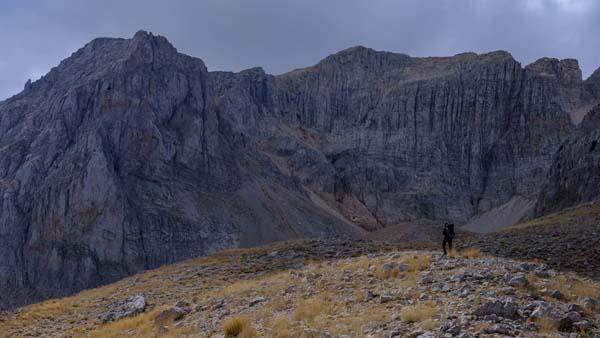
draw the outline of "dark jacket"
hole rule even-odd
[[[445,239],[451,239],[455,236],[454,229],[454,224],[448,223],[447,222],[444,226],[443,233]]]

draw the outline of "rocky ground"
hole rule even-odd
[[[575,271],[581,275],[593,278],[600,279],[600,201],[585,204],[540,218],[535,219],[527,223],[506,229],[502,231],[481,236],[473,234],[466,234],[464,241],[458,241],[458,245],[464,247],[478,247],[483,251],[493,255],[523,259],[541,261],[559,270],[566,271]]]
[[[32,305],[1,315],[0,334],[12,337],[55,337],[62,336],[121,337],[125,336],[218,337],[509,337],[600,337],[600,284],[572,273],[557,272],[546,264],[525,262],[483,255],[476,249],[463,250],[448,257],[426,250],[409,250],[381,242],[325,239],[281,243],[255,249],[226,251],[213,256],[183,262],[143,273],[101,288],[85,291],[75,296]]]
[[[486,234],[480,234],[467,231],[461,228],[457,229],[457,236],[455,240],[455,246],[460,249],[475,247],[490,255],[520,259],[539,261],[547,264],[553,268],[562,271],[575,271],[581,275],[600,280],[600,201],[595,201],[574,207],[495,232]],[[419,220],[386,228],[367,234],[369,239],[390,242],[407,249],[424,249],[441,250],[442,234],[442,221],[434,222],[427,220]]]

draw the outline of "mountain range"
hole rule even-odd
[[[179,53],[164,37],[140,31],[132,39],[100,38],[91,41],[36,82],[27,82],[22,92],[0,103],[0,287],[0,306],[9,307],[49,297],[62,296],[161,265],[233,247],[246,247],[280,240],[322,236],[362,237],[367,233],[401,223],[425,219],[437,222],[450,221],[481,232],[492,217],[498,228],[596,199],[600,196],[600,68],[584,81],[576,59],[542,58],[524,67],[504,50],[483,54],[465,53],[447,57],[418,58],[356,46],[328,56],[316,65],[273,76],[256,67],[236,73],[207,70],[202,60]]]

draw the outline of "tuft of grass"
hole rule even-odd
[[[302,320],[310,322],[314,321],[315,318],[321,315],[327,315],[333,312],[333,306],[329,300],[315,297],[304,301],[300,302],[296,308],[294,318],[299,321]]]
[[[256,330],[252,327],[250,319],[246,316],[237,316],[235,317],[231,317],[225,320],[223,324],[222,323],[223,333],[228,337],[250,338],[256,336]]]
[[[289,338],[293,337],[289,324],[291,319],[286,316],[282,316],[280,315],[275,318],[271,326],[271,335],[276,338]]]
[[[571,291],[574,296],[579,297],[589,297],[595,299],[600,299],[600,285],[597,284],[590,281],[584,280],[575,279],[571,285]]]
[[[425,270],[430,267],[431,262],[431,258],[430,254],[424,253],[415,253],[407,257],[403,260],[407,267],[407,271],[412,272],[421,271]]]
[[[552,279],[550,283],[551,287],[557,290],[561,293],[568,299],[575,299],[579,297],[588,297],[596,299],[600,299],[600,285],[591,281],[586,280],[575,277],[570,278],[566,276],[561,275]]]
[[[473,248],[468,248],[463,250],[459,252],[460,257],[469,259],[478,258],[481,256],[481,253],[479,249],[477,248],[471,247]]]
[[[378,268],[375,274],[379,279],[383,279],[398,278],[400,275],[400,270],[396,267],[391,268],[393,269],[386,270],[380,267],[381,268]]]
[[[422,322],[426,320],[431,319],[435,316],[436,310],[434,306],[424,303],[420,303],[422,304],[418,304],[406,306],[401,309],[401,317],[404,321],[409,322]]]
[[[144,337],[154,336],[165,337],[180,337],[186,334],[190,334],[194,332],[194,329],[190,327],[183,327],[171,328],[165,331],[158,332],[158,329],[154,323],[154,320],[160,312],[167,308],[166,306],[156,308],[149,312],[140,314],[136,316],[126,318],[113,322],[102,325],[88,335],[90,338],[117,338],[125,336]]]
[[[557,330],[556,321],[551,318],[547,317],[543,317],[538,320],[538,330],[540,333],[548,335],[555,334]]]
[[[368,270],[369,267],[371,263],[369,258],[365,256],[361,256],[359,257],[351,260],[347,262],[341,262],[342,267],[341,268],[347,271],[353,272],[358,270],[362,270],[364,271]]]
[[[425,330],[431,331],[435,329],[435,328],[439,326],[436,320],[432,319],[433,318],[429,318],[424,320],[420,323],[420,327]]]
[[[550,286],[555,289],[557,290],[567,298],[571,298],[570,282],[569,281],[565,276],[558,276],[556,277],[550,281]]]

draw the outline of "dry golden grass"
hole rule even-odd
[[[154,320],[159,313],[167,307],[160,307],[152,310],[152,311],[132,317],[126,318],[120,320],[102,325],[88,335],[92,338],[115,338],[122,337],[126,335],[130,337],[161,337],[165,338],[172,337],[182,337],[190,334],[195,333],[195,329],[191,327],[177,327],[165,329],[161,329],[154,324]]]
[[[400,275],[400,270],[396,267],[391,268],[393,269],[388,269],[386,270],[381,267],[379,268],[378,268],[375,274],[379,279],[383,279],[398,278]]]
[[[589,297],[595,299],[600,299],[600,285],[591,281],[578,279],[574,279],[571,285],[570,290],[573,296],[580,297]]]
[[[344,336],[354,336],[358,333],[363,332],[366,326],[381,326],[381,324],[391,322],[393,315],[389,309],[382,305],[378,305],[373,307],[369,307],[368,310],[362,311],[356,308],[355,312],[348,313],[344,316],[340,316],[323,323],[320,323],[320,326],[328,331],[333,337]]]
[[[436,310],[434,306],[430,304],[423,303],[419,304],[411,305],[406,306],[401,309],[401,317],[404,321],[409,322],[422,322],[428,319],[432,319],[436,314]]]
[[[235,295],[246,295],[254,293],[255,294],[264,296],[268,298],[275,298],[279,292],[290,284],[289,272],[284,271],[282,272],[270,273],[257,278],[238,281],[226,286],[217,293],[221,297]]]
[[[439,326],[438,322],[435,320],[431,318],[429,318],[424,320],[420,323],[420,327],[425,330],[429,330],[429,331],[433,330]]]
[[[431,263],[431,254],[427,253],[423,253],[415,253],[411,254],[407,257],[404,257],[403,261],[407,267],[407,271],[412,272],[421,271],[425,270],[430,267]]]
[[[466,248],[468,249],[461,250],[459,253],[460,257],[468,259],[479,258],[481,255],[481,253],[479,249],[477,248]]]
[[[550,335],[555,334],[557,330],[556,321],[551,318],[547,317],[542,317],[537,321],[538,325],[538,331],[543,334]]]
[[[467,249],[459,250],[450,250],[448,253],[448,257],[453,258],[460,258],[469,259],[478,258],[482,255],[479,249],[477,248],[465,248]]]
[[[393,288],[399,292],[392,292],[393,297],[416,300],[419,296],[418,282],[420,273],[431,265],[432,252],[404,251],[391,255],[365,256],[335,260],[306,262],[301,269],[268,272],[253,266],[254,262],[243,258],[222,254],[209,261],[224,265],[233,264],[261,272],[251,275],[232,273],[199,277],[195,272],[195,264],[209,264],[204,261],[178,264],[178,269],[170,266],[135,276],[136,281],[132,283],[128,279],[100,289],[87,291],[74,297],[40,303],[23,312],[19,318],[32,325],[38,320],[64,322],[65,317],[74,322],[65,334],[71,336],[90,336],[89,330],[95,330],[91,337],[153,337],[218,336],[243,337],[262,336],[280,338],[303,337],[307,328],[326,331],[335,336],[360,334],[374,327],[381,327],[397,320],[396,302],[364,301],[365,284],[372,283],[373,274],[381,278],[372,285],[373,292],[382,293]],[[107,305],[116,300],[140,292],[146,292],[149,303],[148,312],[98,327],[96,323],[98,304]],[[154,323],[155,314],[182,298],[208,309],[213,309],[225,297],[224,306],[232,317],[214,325],[209,316],[212,310],[192,312],[176,325],[168,325],[163,330]],[[600,288],[595,284],[574,276],[561,274],[558,278],[536,280],[535,275],[527,276],[532,284],[549,289],[557,289],[572,299],[585,295],[600,299]],[[434,302],[429,301],[401,308],[400,318],[424,330],[433,331],[440,327],[439,311]],[[406,271],[392,269],[386,274],[379,268],[387,262],[405,263]],[[456,253],[457,257],[472,258],[478,257],[479,251],[467,249]],[[248,299],[262,295],[267,299],[252,307],[244,306]],[[14,336],[26,336],[31,330],[26,326],[19,333],[11,332]],[[478,306],[483,298],[476,296],[473,306]],[[0,319],[0,332],[4,332],[3,324]],[[193,327],[178,327],[184,323]],[[83,321],[80,316],[91,318]]]
[[[225,320],[222,325],[223,333],[228,337],[232,337],[247,338],[256,337],[256,330],[252,326],[250,319],[246,316],[237,316],[235,317],[231,317]]]
[[[274,318],[270,328],[271,335],[275,338],[292,338],[292,332],[290,326],[291,319],[286,316],[279,315]]]
[[[339,262],[339,268],[344,270],[347,271],[352,272],[360,270],[367,271],[372,262],[369,258],[365,256],[361,256],[361,257],[347,261],[343,260]]]
[[[600,299],[600,285],[599,283],[575,277],[561,275],[551,279],[549,286],[552,288],[557,290],[561,293],[568,299],[575,299],[579,297],[590,297],[596,299]]]
[[[328,299],[320,297],[315,297],[310,299],[299,302],[296,308],[294,315],[295,320],[301,320],[305,321],[310,322],[314,321],[318,316],[327,315],[331,313],[333,309],[333,305]]]
[[[288,304],[285,298],[281,296],[277,296],[279,297],[274,297],[269,300],[268,303],[269,308],[274,311],[281,311],[285,310],[288,306]]]
[[[122,337],[126,331],[129,336],[140,337],[146,337],[151,336],[155,328],[153,321],[159,311],[155,310],[151,312],[142,314],[137,316],[123,319],[118,321],[109,323],[101,326],[96,330],[92,332],[90,336],[93,338],[113,338]]]

